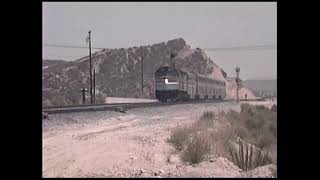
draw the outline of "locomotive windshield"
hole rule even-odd
[[[155,72],[155,76],[158,77],[168,76],[171,77],[179,77],[179,72],[175,69],[173,69],[169,67],[162,67],[160,68]]]

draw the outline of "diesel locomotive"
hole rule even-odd
[[[226,96],[226,85],[225,81],[215,79],[206,77],[205,76],[194,73],[187,72],[177,68],[176,69],[173,63],[171,66],[163,66],[157,69],[155,73],[155,89],[156,97],[159,101],[163,102],[172,101],[185,101],[195,99],[224,99]]]

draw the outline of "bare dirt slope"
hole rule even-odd
[[[226,85],[226,94],[228,99],[236,99],[237,97],[237,87],[236,83],[235,78],[234,78],[227,80]],[[257,98],[251,90],[246,87],[242,86],[239,87],[239,91],[238,93],[239,99],[245,99],[245,94],[247,94],[247,99],[257,99]]]
[[[242,171],[225,158],[217,157],[212,158],[212,161],[203,162],[195,166],[188,165],[180,161],[179,157],[173,148],[165,141],[169,137],[170,129],[176,126],[195,121],[205,110],[224,111],[231,109],[238,111],[240,110],[239,105],[231,103],[220,103],[220,104],[180,105],[151,108],[143,108],[130,110],[125,114],[113,112],[72,113],[56,115],[51,115],[49,119],[43,122],[43,177],[151,177],[156,176],[169,177],[238,177],[242,175]]]

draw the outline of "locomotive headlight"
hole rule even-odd
[[[169,79],[165,78],[165,84],[168,84],[168,80]]]

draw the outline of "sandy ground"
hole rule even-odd
[[[239,104],[230,103],[216,103],[192,105],[176,105],[163,107],[143,108],[132,109],[124,113],[106,111],[56,114],[51,115],[49,119],[43,121],[43,177],[238,177],[243,176],[243,172],[226,159],[221,157],[212,157],[211,161],[203,162],[194,166],[186,164],[181,162],[178,153],[165,141],[169,137],[170,129],[178,125],[192,122],[198,119],[204,110],[212,110],[216,112],[225,111],[232,109],[236,111],[240,110]]]

